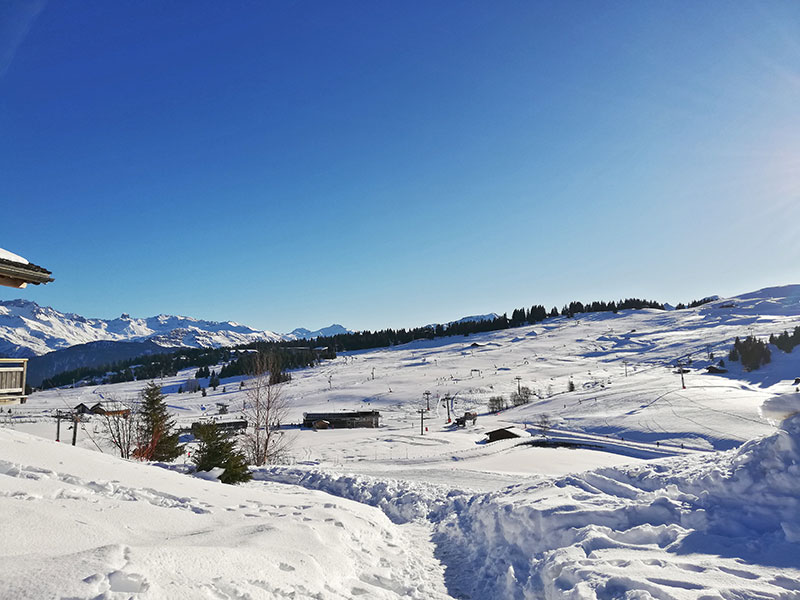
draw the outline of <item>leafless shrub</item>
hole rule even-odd
[[[281,423],[285,423],[288,417],[290,406],[288,401],[282,393],[282,383],[270,383],[274,378],[269,367],[275,367],[276,363],[267,355],[259,353],[253,361],[252,377],[245,386],[245,396],[242,411],[249,424],[242,440],[243,449],[249,463],[257,466],[285,462],[288,458],[292,440],[290,436],[280,429]]]
[[[139,444],[138,436],[140,429],[141,414],[138,405],[115,401],[120,408],[125,407],[125,409],[100,415],[101,419],[101,435],[104,440],[116,448],[122,458],[131,458],[134,450]]]

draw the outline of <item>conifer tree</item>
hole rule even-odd
[[[183,448],[179,443],[179,435],[174,430],[174,419],[169,415],[165,401],[165,397],[157,383],[149,382],[141,394],[141,402],[140,406],[141,422],[138,434],[138,448],[136,453],[137,457],[143,460],[162,461],[172,461],[182,453]]]
[[[228,435],[219,429],[215,423],[207,423],[198,426],[194,431],[197,438],[200,442],[200,446],[195,452],[192,459],[198,471],[209,471],[214,468],[220,467],[225,470],[219,478],[222,483],[233,484],[248,481],[253,477],[247,466],[247,462],[243,453],[236,448],[235,441]]]

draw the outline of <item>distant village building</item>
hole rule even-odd
[[[225,421],[216,420],[193,422],[191,426],[191,432],[196,435],[198,428],[203,425],[215,424],[218,430],[229,433],[243,433],[247,428],[247,420],[243,419],[237,420],[223,420]]]
[[[131,411],[130,407],[118,401],[102,401],[95,404],[90,410],[91,414],[110,416],[128,416]]]
[[[315,424],[319,424],[318,429],[365,428],[376,428],[380,426],[380,413],[377,411],[352,411],[348,412],[320,413],[304,413],[303,426],[309,428],[314,428]]]
[[[78,414],[89,414],[93,411],[92,410],[89,406],[83,403],[80,403],[73,408],[73,412],[77,413]]]
[[[468,421],[472,421],[472,424],[475,425],[478,416],[479,415],[475,412],[466,411],[461,417],[456,418],[455,422],[457,426],[461,427],[465,427]]]

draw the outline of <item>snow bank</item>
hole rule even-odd
[[[255,480],[270,481],[301,486],[308,489],[317,490],[380,508],[395,523],[401,524],[413,521],[437,518],[431,513],[435,513],[448,505],[448,498],[465,495],[464,491],[452,491],[428,484],[407,482],[400,480],[384,479],[361,475],[333,473],[318,469],[311,469],[276,467],[263,467],[252,472]]]
[[[458,597],[498,597],[518,599],[562,598],[585,599],[628,598],[786,598],[800,595],[800,414],[788,419],[775,435],[747,443],[737,451],[660,460],[622,468],[610,468],[546,480],[479,495],[416,484],[329,473],[315,469],[261,469],[256,476],[321,490],[379,507],[396,523],[425,519],[433,523],[438,558],[445,564],[448,592]]]
[[[774,421],[780,422],[795,414],[800,413],[800,393],[794,393],[782,394],[768,399],[762,403],[761,409],[761,413],[764,418]]]
[[[440,547],[461,548],[459,561],[469,566],[447,584],[452,593],[476,596],[490,595],[493,589],[505,589],[508,598],[650,598],[693,597],[781,597],[800,590],[800,549],[800,415],[790,418],[775,435],[748,443],[739,450],[716,455],[663,460],[627,468],[604,469],[479,497],[438,524],[435,540]]]
[[[414,598],[421,600],[450,598],[444,587],[441,564],[435,559],[427,531],[411,526],[401,529],[375,508],[295,487],[261,483],[231,486],[209,481],[0,428],[0,598],[149,599],[247,598],[252,600],[282,598],[343,600],[357,597],[383,599]]]

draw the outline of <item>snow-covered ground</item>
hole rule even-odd
[[[187,589],[210,590],[209,577],[194,577],[199,559],[188,549],[185,562],[174,547],[201,545],[241,563],[246,575],[210,570],[222,583],[210,597],[281,597],[276,588],[260,589],[253,581],[276,581],[299,597],[353,597],[363,592],[367,597],[554,598],[800,598],[799,426],[796,419],[779,431],[774,411],[761,414],[762,404],[781,407],[773,398],[794,392],[798,352],[788,355],[773,349],[773,362],[759,372],[743,372],[738,363],[727,363],[728,374],[709,375],[704,368],[725,358],[734,336],[764,336],[800,325],[800,286],[784,286],[680,311],[643,310],[555,319],[537,325],[463,337],[421,340],[398,347],[344,354],[315,368],[295,372],[282,391],[291,404],[290,423],[300,423],[303,412],[379,409],[383,425],[377,429],[314,431],[288,426],[283,434],[294,438],[292,465],[257,470],[255,481],[237,489],[112,458],[96,419],[80,424],[77,450],[64,446],[72,434],[62,423],[61,445],[31,437],[55,438],[53,411],[104,399],[133,400],[146,382],[41,392],[0,419],[7,427],[0,434],[5,465],[0,510],[17,517],[7,539],[17,540],[25,523],[38,519],[27,542],[38,549],[35,561],[4,561],[0,581],[13,582],[51,572],[41,596],[98,597],[113,587],[109,572],[138,573],[141,597],[169,597],[165,563]],[[206,396],[176,392],[194,372],[189,370],[160,382],[179,425],[218,414],[217,402],[227,403],[234,418],[245,396],[234,378]],[[40,526],[52,511],[54,520],[81,519],[102,533],[60,549]],[[135,502],[155,514],[130,516],[129,527],[142,523],[148,533],[139,538],[105,513],[129,510],[125,494],[140,501],[151,493],[178,496],[182,502]],[[285,508],[282,519],[261,515],[269,534],[236,529],[259,511],[240,496]],[[531,403],[492,414],[486,411],[490,396],[508,396],[520,386],[536,393]],[[277,573],[251,565],[239,552],[252,543],[272,569],[281,561],[297,570]],[[484,433],[508,425],[529,432],[530,436],[487,444]],[[446,396],[454,397],[451,416],[477,410],[478,421],[461,429],[447,422]],[[553,423],[547,440],[580,447],[539,447],[543,438],[536,424],[545,413]],[[312,572],[282,558],[294,552],[322,568]],[[317,512],[308,526],[295,507],[308,504]],[[675,360],[691,361],[683,389]],[[89,584],[70,574],[82,569],[99,573]],[[196,531],[225,530],[221,533],[190,534],[203,514],[214,514]],[[8,555],[21,556],[29,550],[15,542],[4,547]],[[426,406],[425,391],[432,392],[421,435],[418,409]],[[309,546],[305,527],[318,529],[317,543]],[[386,572],[360,560],[367,551]],[[272,556],[267,549],[277,539],[284,549]],[[212,506],[202,514],[178,505]],[[165,559],[147,562],[145,549]],[[169,514],[196,515],[171,522]],[[25,503],[26,493],[43,502]]]
[[[230,486],[65,445],[0,428],[0,505],[3,517],[0,521],[0,598],[162,598],[169,599],[226,598],[447,598],[442,566],[435,557],[427,528],[421,525],[408,528],[393,524],[380,510],[359,503],[272,482]]]

